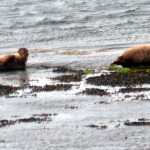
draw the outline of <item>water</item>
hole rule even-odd
[[[146,0],[55,0],[0,0],[0,54],[5,54],[15,52],[20,47],[27,47],[29,50],[29,58],[26,71],[0,73],[0,83],[8,85],[21,86],[25,84],[30,85],[53,84],[58,83],[51,79],[59,74],[52,73],[53,66],[63,65],[81,68],[91,68],[97,70],[103,66],[109,65],[114,59],[128,47],[139,44],[149,43],[150,35],[150,23],[149,6],[150,2]],[[59,114],[53,118],[51,122],[44,122],[38,123],[34,122],[28,123],[18,123],[14,125],[0,128],[0,149],[63,149],[67,150],[74,149],[74,150],[81,149],[97,150],[102,149],[143,149],[143,147],[149,149],[149,127],[128,127],[124,126],[124,121],[133,119],[145,118],[149,119],[149,92],[144,93],[148,101],[140,99],[132,100],[134,96],[125,99],[123,94],[113,93],[109,96],[91,96],[76,94],[83,88],[91,87],[91,85],[86,85],[83,78],[81,83],[77,83],[71,91],[65,91],[41,92],[34,96],[27,88],[20,92],[18,96],[14,97],[0,97],[0,119],[9,119],[14,120],[20,118],[30,117],[35,114]],[[107,125],[108,129],[98,129],[85,127],[92,124],[95,125]],[[42,65],[52,66],[52,68],[45,69]],[[100,104],[101,101],[108,102],[110,104]],[[74,109],[65,106],[78,106]]]
[[[104,1],[100,0],[76,0],[78,1],[70,0],[30,0],[26,1],[22,0],[16,0],[12,1],[8,0],[1,0],[0,7],[0,16],[1,20],[0,27],[0,46],[1,50],[14,49],[21,47],[27,47],[31,49],[41,48],[42,49],[65,49],[69,48],[76,49],[89,49],[93,51],[98,48],[115,49],[119,49],[123,47],[128,47],[135,44],[148,43],[150,38],[149,31],[150,31],[149,27],[150,25],[149,6],[150,2],[147,0],[119,0],[115,1],[111,0]]]

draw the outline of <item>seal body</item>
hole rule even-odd
[[[120,65],[124,67],[142,66],[150,66],[150,44],[146,44],[148,45],[141,45],[132,47],[128,49],[120,56],[113,62],[112,61],[111,65]]]
[[[0,56],[0,70],[21,70],[26,68],[26,63],[28,58],[29,52],[28,54],[28,49],[24,48],[20,48],[17,53],[4,56]]]

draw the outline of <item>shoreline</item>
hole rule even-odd
[[[93,142],[89,144],[93,145],[98,137],[103,139],[103,135],[100,136],[97,132],[108,136],[111,135],[114,139],[118,137],[115,135],[124,132],[126,133],[123,137],[129,145],[134,141],[127,140],[131,133],[134,133],[134,128],[140,132],[142,132],[140,127],[150,126],[149,109],[148,102],[149,104],[149,86],[144,87],[150,80],[146,80],[149,78],[149,72],[131,73],[117,72],[109,70],[99,69],[101,70],[76,69],[66,66],[60,66],[54,67],[46,65],[42,65],[35,68],[29,68],[25,71],[18,71],[7,73],[1,73],[7,75],[7,80],[12,78],[17,75],[21,76],[15,79],[11,84],[7,85],[0,85],[1,100],[0,125],[0,129],[4,138],[0,142],[0,148],[8,145],[10,140],[12,141],[11,148],[17,137],[19,142],[17,143],[16,147],[20,147],[20,142],[25,146],[27,142],[26,140],[22,141],[22,136],[26,137],[30,134],[30,140],[34,141],[36,134],[40,133],[44,136],[45,140],[52,140],[58,141],[66,148],[63,141],[59,141],[61,137],[65,139],[72,137],[71,143],[74,145],[73,141],[78,139],[72,133],[78,130],[87,134],[88,139],[92,136],[94,136]],[[11,136],[13,132],[17,132],[15,140]],[[129,76],[129,82],[121,82],[127,78],[127,73]],[[47,136],[47,131],[51,131],[51,136]],[[56,132],[56,136],[52,138],[52,132]],[[81,139],[83,146],[84,144],[84,135]],[[102,140],[103,144],[105,145],[106,141]],[[39,140],[41,137],[39,134],[38,136]],[[110,140],[107,140],[109,146]],[[142,111],[142,107],[144,107],[144,111]],[[138,108],[139,112],[135,112]],[[23,131],[23,135],[19,134]],[[30,149],[33,145],[29,145]],[[115,81],[119,78],[118,82]],[[3,135],[7,132],[6,136]],[[144,136],[144,133],[140,136]],[[59,135],[63,133],[63,135]]]

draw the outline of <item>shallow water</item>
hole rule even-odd
[[[0,27],[0,54],[6,54],[15,52],[20,47],[27,47],[30,53],[26,71],[8,72],[0,73],[0,84],[17,86],[34,85],[58,84],[60,82],[50,79],[63,74],[51,72],[55,66],[63,65],[75,68],[82,69],[88,68],[93,69],[99,74],[102,67],[108,65],[121,53],[130,46],[138,44],[149,43],[149,24],[150,26],[149,6],[150,2],[147,0],[109,0],[105,1],[99,0],[79,0],[75,1],[71,0],[12,0],[1,0],[0,7],[0,16],[1,20]],[[36,114],[58,114],[55,116],[51,116],[52,121],[23,123],[17,123],[13,125],[0,128],[0,149],[36,149],[51,149],[68,150],[87,149],[91,150],[108,149],[149,149],[150,146],[149,141],[149,126],[130,127],[123,125],[126,120],[132,121],[142,118],[149,119],[149,102],[150,92],[124,94],[116,93],[112,90],[118,90],[118,87],[113,89],[110,87],[96,87],[106,89],[112,93],[108,96],[89,96],[79,93],[85,89],[94,86],[85,84],[86,77],[98,75],[97,74],[84,76],[81,82],[74,83],[73,89],[66,91],[40,92],[33,95],[28,88],[11,95],[0,97],[0,120],[4,119],[11,120],[22,118],[29,118]],[[137,94],[145,94],[145,97],[137,98]],[[97,125],[98,128],[87,127],[91,125]],[[129,98],[125,98],[126,95],[132,95]],[[106,129],[102,129],[101,126],[107,126]]]

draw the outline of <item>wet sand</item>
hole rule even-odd
[[[75,149],[88,149],[92,150],[107,149],[145,149],[150,147],[149,141],[150,135],[148,134],[150,129],[149,104],[150,97],[148,81],[150,80],[149,73],[127,74],[115,73],[105,69],[102,67],[110,64],[116,54],[107,55],[107,53],[96,55],[89,54],[76,56],[76,51],[74,55],[66,55],[59,54],[52,57],[50,52],[45,52],[47,59],[38,61],[41,57],[42,53],[40,52],[35,54],[31,52],[28,64],[26,71],[4,72],[0,72],[0,83],[2,88],[0,90],[0,102],[1,100],[0,109],[0,149],[52,149],[62,149],[66,150]],[[126,80],[126,77],[133,79],[128,82],[121,82]],[[56,57],[60,57],[59,61],[54,63]],[[95,70],[94,72],[88,73],[87,69]],[[137,79],[142,82],[137,82]]]

